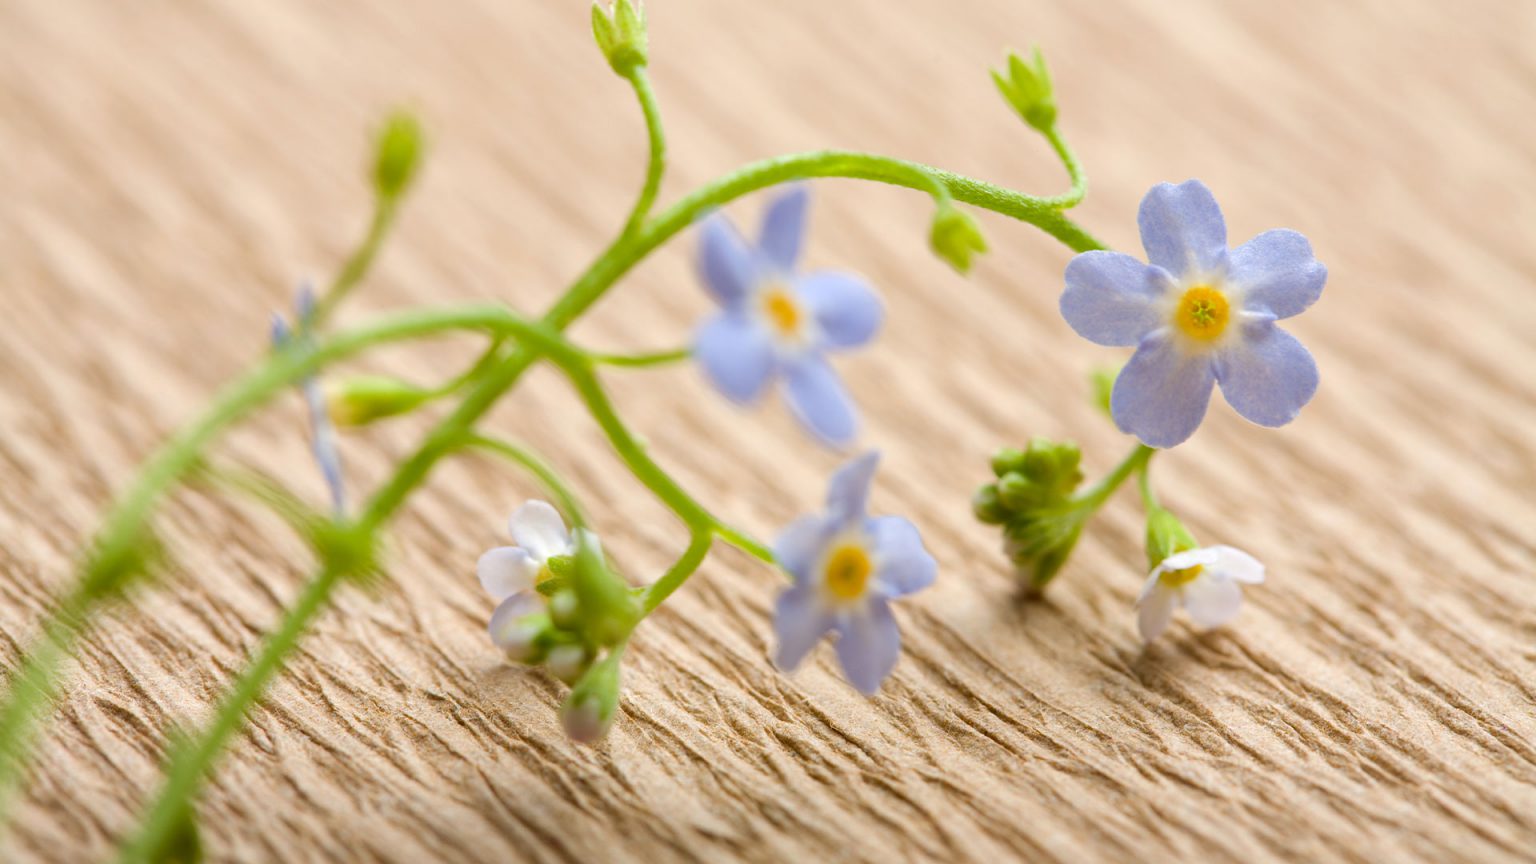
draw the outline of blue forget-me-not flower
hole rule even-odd
[[[1149,264],[1119,252],[1091,251],[1076,256],[1067,267],[1060,311],[1074,330],[1093,343],[1138,348],[1115,382],[1110,406],[1117,425],[1149,446],[1170,447],[1187,440],[1203,420],[1214,384],[1219,382],[1228,403],[1249,421],[1273,428],[1290,422],[1315,393],[1320,377],[1309,351],[1275,322],[1299,314],[1319,298],[1327,273],[1302,234],[1286,229],[1269,230],[1229,251],[1223,216],[1210,191],[1196,179],[1177,185],[1163,183],[1152,188],[1139,206],[1138,225]]]
[[[862,345],[875,335],[883,319],[882,303],[866,282],[852,275],[828,271],[801,273],[796,268],[803,240],[809,193],[803,185],[789,190],[769,204],[757,244],[749,244],[723,215],[716,213],[702,223],[700,265],[703,281],[724,310],[699,328],[693,351],[711,382],[730,399],[743,404],[757,400],[773,380],[781,379],[790,409],[806,428],[833,447],[850,444],[858,433],[855,407],[825,354]]]
[[[780,564],[795,581],[777,600],[775,626],[779,642],[776,662],[787,671],[796,668],[825,633],[837,632],[836,651],[846,677],[864,694],[873,694],[894,667],[900,651],[900,634],[888,601],[925,588],[935,580],[937,563],[924,547],[917,528],[907,519],[894,516],[870,517],[865,510],[879,455],[873,451],[846,463],[830,480],[825,514],[804,517],[789,525],[778,538],[773,551]]]

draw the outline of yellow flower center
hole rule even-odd
[[[534,582],[535,588],[556,577],[547,563],[540,567],[540,569],[536,575]]]
[[[771,323],[782,335],[795,336],[799,331],[803,315],[799,302],[789,290],[781,286],[773,286],[764,291],[762,298],[763,311]]]
[[[1178,588],[1188,584],[1197,578],[1203,572],[1203,565],[1194,565],[1194,566],[1182,569],[1165,571],[1160,575],[1159,580],[1162,585],[1171,588]]]
[[[1174,317],[1174,322],[1180,331],[1189,338],[1199,341],[1211,341],[1221,337],[1230,319],[1230,304],[1225,294],[1220,290],[1208,285],[1197,285],[1186,290],[1179,302]]]
[[[870,557],[862,546],[854,544],[846,544],[836,548],[827,558],[824,567],[824,586],[826,591],[838,600],[849,601],[861,598],[865,593],[873,567]]]

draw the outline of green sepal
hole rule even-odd
[[[1004,98],[1029,125],[1042,132],[1050,130],[1056,122],[1057,112],[1052,81],[1041,52],[1037,47],[1033,50],[1031,60],[1027,62],[1012,52],[1008,57],[1006,74],[994,70],[991,74],[995,84]]]
[[[610,12],[595,2],[592,11],[592,24],[594,39],[615,72],[622,76],[627,76],[637,67],[646,65],[648,61],[648,39],[644,12],[637,0],[616,0]]]
[[[987,251],[988,245],[979,225],[974,218],[946,201],[935,212],[930,234],[930,244],[934,252],[961,274],[968,273],[972,263],[973,256]]]
[[[1149,564],[1149,571],[1155,568],[1165,560],[1175,554],[1192,549],[1198,548],[1198,543],[1194,536],[1172,512],[1160,506],[1151,508],[1148,512],[1146,540],[1146,548]]]
[[[578,528],[574,533],[577,547],[571,574],[571,586],[577,596],[579,627],[588,644],[606,646],[615,644],[626,637],[640,616],[640,608],[627,584],[610,569],[591,532]]]

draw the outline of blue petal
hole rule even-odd
[[[1156,301],[1169,289],[1171,281],[1168,273],[1160,268],[1149,266],[1128,255],[1106,251],[1090,251],[1076,256],[1069,264],[1065,273],[1066,288],[1060,300],[1060,312],[1072,328],[1080,335],[1096,344],[1119,347],[1135,345],[1150,332],[1162,324]]]
[[[801,356],[785,367],[788,402],[793,413],[810,431],[831,446],[842,447],[852,442],[857,433],[857,419],[854,407],[836,373],[822,357],[812,354]]]
[[[1176,277],[1196,277],[1221,272],[1226,254],[1226,229],[1221,211],[1209,189],[1196,179],[1177,185],[1163,183],[1153,187],[1141,202],[1138,217],[1141,238],[1150,263],[1163,268]]]
[[[701,327],[696,338],[694,353],[712,383],[727,397],[740,403],[750,402],[759,396],[772,376],[775,361],[771,337],[760,325],[727,312],[714,318]]]
[[[809,195],[808,187],[798,185],[790,188],[770,203],[766,211],[758,247],[766,261],[782,273],[793,272],[798,259],[803,239]]]
[[[870,520],[869,529],[873,539],[874,554],[880,568],[875,575],[877,585],[886,597],[896,597],[916,592],[932,584],[936,576],[937,563],[925,548],[915,525],[904,517],[886,516]]]
[[[832,348],[847,348],[865,344],[876,334],[883,320],[883,309],[880,299],[864,281],[853,275],[825,271],[810,274],[797,280],[796,286],[800,295],[809,307],[819,327],[822,345]]]
[[[826,504],[827,524],[834,530],[840,530],[865,519],[868,497],[880,457],[879,451],[870,451],[847,462],[838,469],[829,482]]]
[[[1316,260],[1309,242],[1302,234],[1288,229],[1276,229],[1261,234],[1231,252],[1228,279],[1245,290],[1244,308],[1270,313],[1278,320],[1301,313],[1319,298],[1327,275],[1326,267]]]
[[[1169,331],[1163,330],[1150,335],[1143,341],[1116,380],[1111,397],[1111,411],[1119,428],[1153,447],[1171,447],[1183,442],[1197,429],[1206,412],[1214,381],[1210,358],[1199,354],[1187,354],[1176,345]]]
[[[839,635],[836,647],[839,660],[846,676],[853,685],[866,695],[873,695],[894,667],[900,652],[900,633],[889,605],[884,598],[872,597],[863,609],[851,612],[836,622]]]
[[[701,225],[700,256],[699,263],[701,275],[709,291],[726,309],[733,309],[742,303],[752,291],[758,278],[758,270],[753,252],[727,218],[717,213],[706,218]]]
[[[1278,427],[1290,422],[1315,393],[1319,383],[1319,374],[1312,356],[1295,338],[1266,319],[1246,326],[1242,340],[1216,357],[1215,373],[1229,404],[1248,420],[1266,427]]]
[[[812,567],[823,552],[828,539],[835,528],[829,525],[827,520],[819,516],[807,516],[799,519],[787,526],[776,539],[773,548],[775,559],[782,568],[794,577],[796,584],[805,583]]]
[[[774,661],[782,670],[791,671],[797,668],[821,637],[831,629],[833,622],[818,604],[814,586],[803,584],[782,592],[777,600],[774,626],[779,641]]]

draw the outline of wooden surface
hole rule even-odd
[[[1244,423],[1220,402],[1194,440],[1158,462],[1162,493],[1202,539],[1248,548],[1270,567],[1235,626],[1203,636],[1182,625],[1144,651],[1130,607],[1142,580],[1139,509],[1128,494],[1110,504],[1044,601],[1018,601],[991,530],[971,521],[966,503],[993,446],[1039,434],[1080,439],[1097,474],[1127,445],[1082,398],[1086,370],[1122,357],[1079,340],[1055,312],[1066,252],[1024,225],[984,218],[995,251],[964,281],[925,251],[929,205],[920,194],[841,180],[816,184],[812,260],[864,271],[887,296],[891,321],[878,346],[840,364],[868,417],[865,441],[886,451],[874,508],[912,516],[942,565],[938,586],[899,608],[907,653],[880,696],[866,701],[839,680],[826,646],[793,678],[769,664],[775,572],[722,551],[635,638],[622,717],[600,750],[567,743],[553,714],[560,688],[501,662],[482,632],[490,608],[472,566],[532,486],[509,469],[469,460],[444,466],[395,524],[392,584],[374,596],[349,591],[318,625],[215,778],[202,806],[206,842],[217,860],[1408,860],[1504,860],[1536,857],[1536,97],[1536,7],[1527,2],[1118,3],[655,0],[652,65],[674,147],[668,197],[752,158],[819,146],[864,147],[1051,193],[1064,185],[1045,148],[1002,108],[985,73],[1010,48],[1042,43],[1058,78],[1063,121],[1094,182],[1080,218],[1115,247],[1135,249],[1134,206],[1151,183],[1201,176],[1223,202],[1234,241],[1282,224],[1307,232],[1332,274],[1321,302],[1291,327],[1318,357],[1324,385],[1297,423],[1275,434]],[[416,303],[494,298],[539,311],[612,236],[639,181],[644,139],[628,94],[589,44],[586,6],[577,0],[361,3],[12,2],[0,5],[0,644],[9,665],[102,509],[149,451],[264,349],[266,319],[303,275],[326,276],[360,230],[368,200],[358,170],[369,131],[389,105],[414,106],[432,131],[431,162],[376,273],[345,318]],[[166,728],[198,722],[305,575],[306,553],[274,520],[244,508],[187,493],[159,521],[177,562],[171,583],[111,613],[85,642],[4,858],[75,862],[103,857],[156,783]],[[689,488],[761,537],[816,505],[835,456],[815,450],[776,404],[745,414],[721,404],[689,368],[611,376],[625,413]],[[608,545],[635,579],[651,579],[682,544],[681,532],[623,473],[558,376],[532,374],[489,425],[542,447],[587,495]],[[645,264],[574,331],[586,343],[630,350],[678,344],[707,309],[684,238]],[[320,501],[295,397],[228,440],[221,453],[285,474]],[[412,420],[345,441],[353,485],[366,490],[425,428]],[[471,347],[444,345],[393,352],[370,367],[431,379],[453,373]]]

